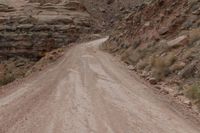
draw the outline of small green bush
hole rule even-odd
[[[3,79],[0,80],[0,86],[2,86],[12,82],[16,79],[15,78],[11,73],[10,75],[6,75]]]
[[[189,97],[191,99],[196,100],[200,102],[200,82],[198,83],[197,83],[189,87],[186,92],[187,97]]]

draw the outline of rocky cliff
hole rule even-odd
[[[121,21],[119,22],[117,27],[112,33],[109,39],[101,48],[115,54],[120,55],[122,60],[128,64],[130,69],[136,71],[144,78],[148,80],[153,84],[157,84],[157,88],[161,88],[159,86],[167,85],[174,89],[171,91],[165,89],[164,93],[172,93],[175,97],[178,95],[188,94],[189,93],[190,97],[200,99],[199,87],[196,85],[199,81],[200,75],[200,56],[199,52],[200,48],[200,0],[155,0],[147,4],[144,4],[133,9],[134,10]]]
[[[10,75],[16,75],[13,77],[23,76],[29,68],[33,66],[35,62],[39,60],[52,50],[68,46],[68,44],[75,42],[79,39],[82,34],[94,33],[96,28],[93,27],[93,21],[87,11],[85,7],[81,2],[77,1],[61,1],[55,0],[49,1],[45,1],[30,0],[29,2],[17,3],[23,5],[17,6],[12,2],[11,6],[9,3],[0,5],[0,57],[1,61],[0,63],[4,65],[4,70],[5,76]]]

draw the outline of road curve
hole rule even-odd
[[[15,86],[14,92],[0,97],[0,133],[200,133],[199,129],[189,122],[185,120],[175,112],[165,103],[159,100],[147,87],[137,80],[132,77],[122,64],[118,63],[113,57],[108,54],[98,50],[98,45],[105,41],[106,38],[75,46],[69,50],[61,60],[55,65],[51,66],[37,75],[34,75],[21,84]]]

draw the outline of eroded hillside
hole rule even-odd
[[[197,104],[200,99],[199,87],[200,69],[200,56],[199,52],[200,48],[200,1],[196,0],[156,0],[153,2],[142,6],[128,15],[119,23],[117,28],[112,33],[109,39],[101,48],[107,50],[110,52],[121,56],[121,59],[128,64],[130,69],[137,71],[142,77],[150,81],[151,84],[156,84],[159,89],[166,85],[172,89],[167,89],[161,90],[166,94],[170,93],[175,97],[183,101],[182,95],[185,94],[196,101],[193,102]],[[184,100],[190,107],[191,103]]]
[[[102,1],[94,0],[82,0],[84,5],[85,5],[91,15],[99,21],[95,22],[97,23],[103,28],[107,30],[111,30],[119,20],[121,20],[125,16],[133,11],[137,8],[141,6],[145,3],[147,3],[151,0],[100,0]]]

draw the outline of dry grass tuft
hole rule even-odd
[[[200,82],[198,83],[196,83],[188,88],[187,88],[186,92],[186,96],[191,99],[195,101],[195,102],[200,108]]]
[[[153,70],[153,74],[154,76],[157,80],[161,80],[168,75],[169,75],[170,71],[170,69],[169,69],[172,64],[176,61],[176,56],[172,53],[169,54],[163,57],[155,57],[151,58],[151,65]]]

